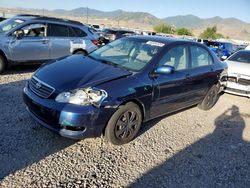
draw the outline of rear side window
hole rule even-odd
[[[202,48],[198,46],[191,46],[190,48],[191,52],[192,64],[192,68],[200,67],[205,66],[211,65],[213,63],[212,58],[208,51],[203,48]]]
[[[48,35],[48,36],[59,37],[68,37],[69,35],[69,31],[67,26],[55,24],[49,24]]]
[[[188,69],[188,48],[185,46],[179,46],[171,49],[164,55],[160,62],[159,66],[163,66],[166,65],[171,66],[175,68],[175,70],[183,70]]]
[[[74,27],[71,28],[74,30],[76,37],[84,37],[88,35],[82,30],[78,28]]]

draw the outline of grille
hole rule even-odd
[[[238,81],[239,84],[244,85],[250,85],[250,80],[240,78]]]
[[[228,77],[228,79],[227,77],[228,81],[233,82],[237,82],[237,81],[236,77]]]
[[[250,92],[249,91],[245,91],[237,89],[230,88],[226,88],[227,91],[236,92],[236,93],[245,94],[250,94]]]
[[[48,98],[53,93],[55,89],[48,85],[44,83],[35,77],[33,76],[30,81],[29,84],[29,88],[30,86],[31,91],[40,97],[44,98]]]

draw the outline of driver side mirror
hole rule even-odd
[[[16,40],[17,39],[21,39],[24,35],[24,31],[22,30],[19,30],[15,31]]]
[[[175,72],[175,68],[171,66],[165,65],[162,66],[157,68],[154,72],[155,74],[159,74],[166,75],[171,74]]]

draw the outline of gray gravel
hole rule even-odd
[[[102,138],[87,139],[79,141],[68,140],[38,125],[30,118],[23,105],[21,92],[26,80],[30,78],[34,69],[25,68],[25,71],[20,71],[16,68],[0,76],[0,124],[1,128],[0,135],[0,187],[238,187],[250,187],[250,99],[226,94],[222,96],[214,108],[209,111],[202,111],[195,107],[179,113],[152,121],[144,125],[139,137],[129,144],[122,146],[113,146]]]

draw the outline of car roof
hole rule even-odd
[[[68,24],[72,24],[80,26],[84,26],[85,25],[80,22],[66,19],[65,19],[50,17],[38,15],[24,14],[20,14],[13,17],[16,19],[21,19],[26,21],[28,20],[32,20],[47,21],[51,21],[63,23]]]

